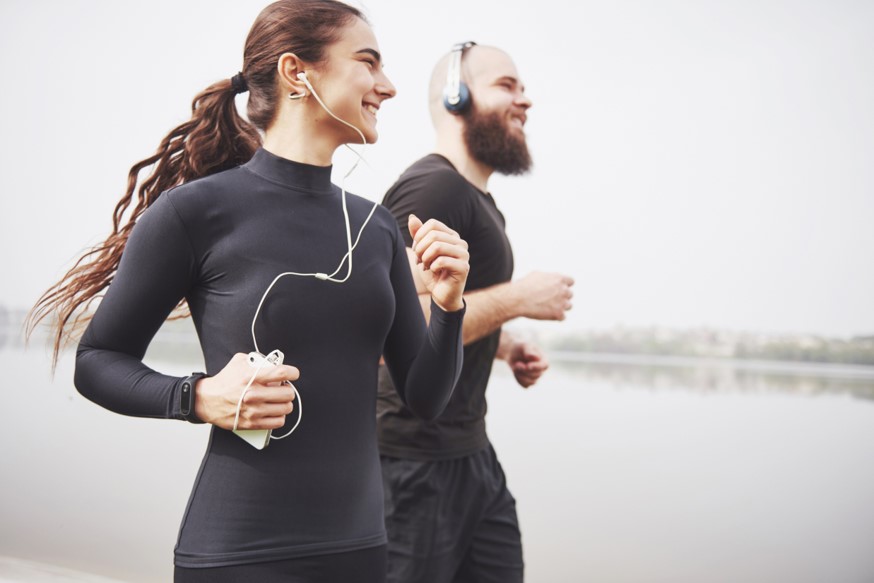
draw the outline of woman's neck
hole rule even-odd
[[[263,144],[264,149],[273,154],[280,157],[302,163],[317,166],[331,166],[333,154],[338,146],[315,136],[307,136],[286,131],[280,131],[274,127],[265,132]]]

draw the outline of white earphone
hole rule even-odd
[[[356,131],[360,137],[364,146],[368,145],[366,139],[362,131],[358,128],[335,115],[324,103],[309,81],[305,72],[303,70],[297,74],[297,78],[303,82],[324,110],[334,119]],[[357,161],[356,164],[349,173],[357,167]]]
[[[366,226],[376,210],[378,203],[374,203],[369,213],[365,219],[354,242],[352,242],[350,221],[346,201],[345,181],[357,167],[360,161],[367,163],[364,157],[346,144],[346,145],[358,158],[353,166],[345,173],[341,182],[341,197],[345,223],[347,250],[336,269],[330,274],[319,272],[313,273],[283,272],[276,276],[267,288],[259,302],[251,324],[251,334],[256,353],[261,354],[258,345],[255,333],[255,325],[261,309],[267,296],[276,283],[285,276],[313,277],[320,280],[340,284],[345,282],[350,278],[352,271],[352,254],[359,241]],[[360,129],[335,115],[322,100],[308,79],[305,72],[301,71],[297,74],[297,78],[303,82],[322,108],[333,118],[343,124],[355,130],[361,138],[363,147],[367,146],[366,138]],[[236,431],[240,412],[245,394],[251,386],[264,363],[268,360],[265,356],[263,361],[255,370],[237,405],[234,427]],[[299,415],[294,427],[284,435],[277,437],[270,435],[269,438],[277,440],[287,437],[298,427],[302,418],[302,402],[299,392],[295,389],[296,396],[298,400]],[[339,279],[334,278],[348,260],[347,274]],[[299,99],[305,97],[306,93],[298,94],[294,93],[289,95],[290,99]]]

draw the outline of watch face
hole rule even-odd
[[[181,411],[183,415],[188,415],[190,411],[190,405],[191,385],[189,381],[185,381],[182,385],[181,404]]]

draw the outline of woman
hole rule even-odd
[[[468,270],[466,244],[440,222],[409,219],[421,268],[432,293],[432,318],[426,327],[410,274],[402,238],[389,212],[330,184],[331,156],[342,143],[376,141],[376,114],[382,102],[396,93],[383,71],[373,31],[356,9],[332,0],[280,0],[261,12],[247,38],[242,73],[212,85],[195,98],[192,119],[170,132],[155,155],[131,168],[127,193],[116,208],[114,233],[38,301],[33,322],[57,312],[56,350],[80,318],[82,307],[106,290],[77,351],[75,383],[82,395],[120,414],[212,423],[211,438],[181,525],[175,553],[175,581],[382,581],[385,569],[382,489],[375,435],[375,399],[378,361],[383,353],[402,398],[423,418],[437,417],[448,400],[461,366],[462,293]],[[198,333],[208,374],[175,379],[150,369],[141,360],[156,330],[181,301],[187,302]],[[303,400],[308,413],[294,433],[259,450],[230,430],[272,430],[285,435],[294,425]],[[281,350],[291,364],[250,366],[246,352]],[[138,171],[154,163],[156,169],[138,188],[138,203],[126,225],[118,227],[135,194]],[[248,89],[248,123],[237,115],[233,96]]]

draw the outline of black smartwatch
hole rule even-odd
[[[181,418],[192,423],[204,423],[196,415],[194,409],[195,398],[194,391],[196,382],[201,378],[207,376],[205,373],[197,372],[183,379],[180,389],[179,396],[179,407]]]

